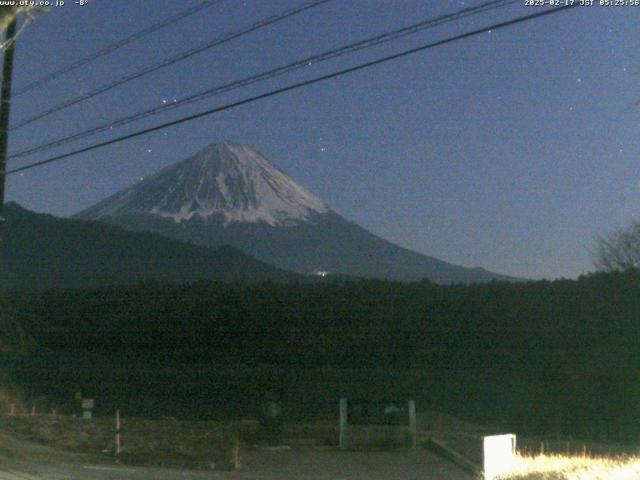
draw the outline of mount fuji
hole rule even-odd
[[[477,268],[461,267],[400,247],[377,236],[339,215],[322,200],[302,187],[251,146],[229,142],[211,145],[187,159],[171,165],[89,208],[76,214],[76,218],[111,223],[130,230],[154,232],[165,236],[206,246],[231,245],[278,267],[306,274],[340,274],[397,280],[416,280],[425,278],[436,283],[467,283],[514,279]]]

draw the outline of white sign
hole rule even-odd
[[[84,399],[82,399],[81,405],[82,409],[86,410],[90,410],[94,408],[94,399],[90,399],[86,398]]]
[[[492,480],[498,476],[509,472],[513,466],[515,458],[516,436],[512,434],[488,436],[483,438],[483,453],[484,459],[483,461],[484,475],[485,480]]]

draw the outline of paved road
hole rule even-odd
[[[201,471],[129,467],[114,465],[97,465],[88,463],[84,457],[62,454],[58,458],[52,449],[25,444],[18,445],[19,455],[14,451],[0,460],[0,480],[206,480],[282,480],[286,479],[305,480],[419,480],[472,480],[471,476],[461,471],[452,464],[429,452],[422,449],[411,452],[346,452],[306,448],[289,450],[271,451],[259,449],[248,450],[241,455],[242,471],[236,472]]]

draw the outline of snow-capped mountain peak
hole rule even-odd
[[[206,220],[213,219],[220,220],[226,225],[234,222],[249,223],[263,222],[273,226],[284,226],[311,221],[315,215],[331,212],[325,202],[297,184],[285,173],[250,146],[229,142],[213,144],[184,161],[169,166],[83,212],[78,216],[95,219],[133,215],[149,215],[171,219],[177,223],[197,217]]]

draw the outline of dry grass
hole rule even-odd
[[[539,454],[530,456],[522,455],[517,456],[511,473],[499,478],[507,480],[640,480],[640,456],[602,457],[551,455]]]
[[[229,428],[220,422],[208,422],[180,421],[175,419],[149,420],[126,418],[122,421],[121,445],[122,449],[119,459],[123,463],[149,465],[206,468],[219,468],[229,463],[234,446]],[[114,459],[115,437],[115,421],[111,418],[97,418],[90,421],[65,417],[16,415],[4,417],[3,430],[20,438],[66,451],[83,453],[106,459]]]

